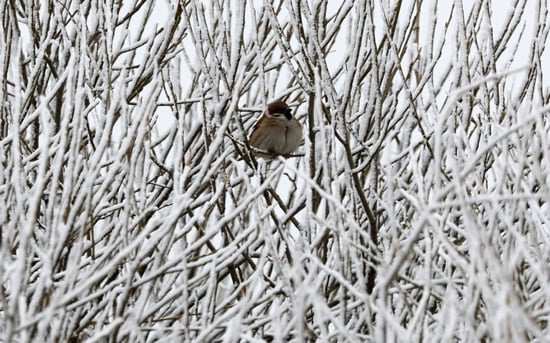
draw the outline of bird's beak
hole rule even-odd
[[[287,119],[290,120],[292,119],[292,116],[291,111],[292,110],[288,109],[284,111],[284,113]]]

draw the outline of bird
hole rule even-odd
[[[260,150],[267,151],[273,158],[278,155],[282,155],[287,157],[301,145],[303,136],[303,130],[302,125],[297,119],[293,117],[292,113],[288,105],[284,101],[279,100],[269,103],[266,110],[254,126],[249,139],[250,146]],[[265,157],[265,155],[260,154],[260,156]]]

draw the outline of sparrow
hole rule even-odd
[[[303,134],[302,126],[299,121],[294,118],[290,109],[286,103],[280,100],[268,104],[267,109],[255,125],[249,139],[250,146],[260,150],[266,151],[273,157],[277,155],[282,155],[287,156],[298,148],[302,141]]]

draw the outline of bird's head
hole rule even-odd
[[[270,116],[275,117],[279,117],[283,115],[289,120],[293,119],[292,118],[292,113],[288,105],[284,102],[279,100],[271,103],[268,105],[267,112]]]

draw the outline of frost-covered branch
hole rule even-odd
[[[548,10],[544,1],[526,0],[509,3],[481,0],[472,3],[440,1],[182,1],[164,2],[143,0],[118,2],[0,2],[0,100],[0,331],[3,341],[381,341],[518,341],[547,339],[549,238],[548,179],[550,147],[547,137],[548,91],[547,81]],[[290,156],[264,156],[248,144],[249,132],[269,102],[283,98],[304,127],[304,144]]]

